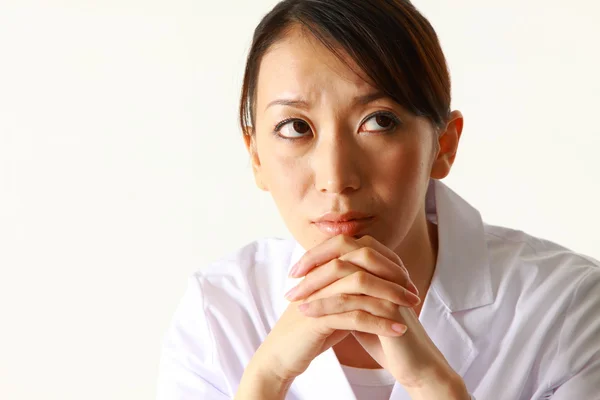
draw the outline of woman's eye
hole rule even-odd
[[[281,123],[276,129],[280,136],[287,138],[298,138],[303,137],[310,132],[310,126],[305,122],[301,120],[289,120],[291,121]]]
[[[379,113],[369,118],[363,123],[361,131],[374,132],[379,132],[388,131],[393,129],[399,124],[398,120],[395,116],[385,113]]]

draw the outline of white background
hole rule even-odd
[[[237,106],[244,61],[254,27],[275,0],[194,1],[153,0],[49,1],[0,0],[0,398],[8,400],[35,399],[137,400],[153,398],[162,338],[189,276],[195,270],[258,237],[288,235],[268,195],[255,189],[237,122]],[[551,1],[414,0],[438,32],[450,66],[453,80],[453,107],[463,111],[466,123],[457,163],[447,183],[480,210],[486,221],[525,230],[599,259],[600,194],[599,129],[600,83],[600,3],[591,0]]]

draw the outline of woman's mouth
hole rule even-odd
[[[337,213],[331,213],[331,212],[323,215],[312,223],[320,230],[328,236],[336,236],[341,234],[349,236],[356,236],[361,234],[368,226],[372,224],[374,217],[366,214],[357,212]]]

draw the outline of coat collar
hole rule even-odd
[[[432,181],[428,193],[428,204],[435,204],[438,224],[438,258],[430,289],[437,293],[441,300],[451,313],[487,305],[492,303],[494,299],[492,288],[489,257],[483,223],[479,212],[444,184],[439,181]]]
[[[439,247],[436,269],[419,318],[434,343],[442,353],[452,368],[460,375],[464,374],[478,353],[472,339],[457,320],[453,317],[453,313],[491,304],[494,299],[491,280],[490,266],[483,224],[479,212],[441,182],[432,180],[427,195],[426,205],[429,217],[437,222]],[[341,398],[356,400],[332,347],[314,359],[307,370],[295,380],[292,389],[299,399]],[[290,303],[282,295],[293,287],[302,279],[286,278],[284,289],[275,303],[277,315],[281,315]],[[297,242],[292,253],[286,274],[306,251]],[[396,384],[392,393],[391,400],[410,399],[400,384]],[[334,392],[326,393],[329,387]]]

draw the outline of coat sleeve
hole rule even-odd
[[[595,267],[583,277],[574,294],[566,315],[565,320],[561,333],[557,353],[552,368],[555,372],[549,386],[549,393],[553,393],[549,398],[553,400],[588,399],[600,399],[600,268]]]
[[[189,278],[187,288],[175,312],[174,316],[163,340],[157,387],[157,400],[195,400],[199,399],[228,400],[232,398],[226,381],[215,358],[215,346],[213,337],[205,315],[202,288],[203,277],[198,273]]]

